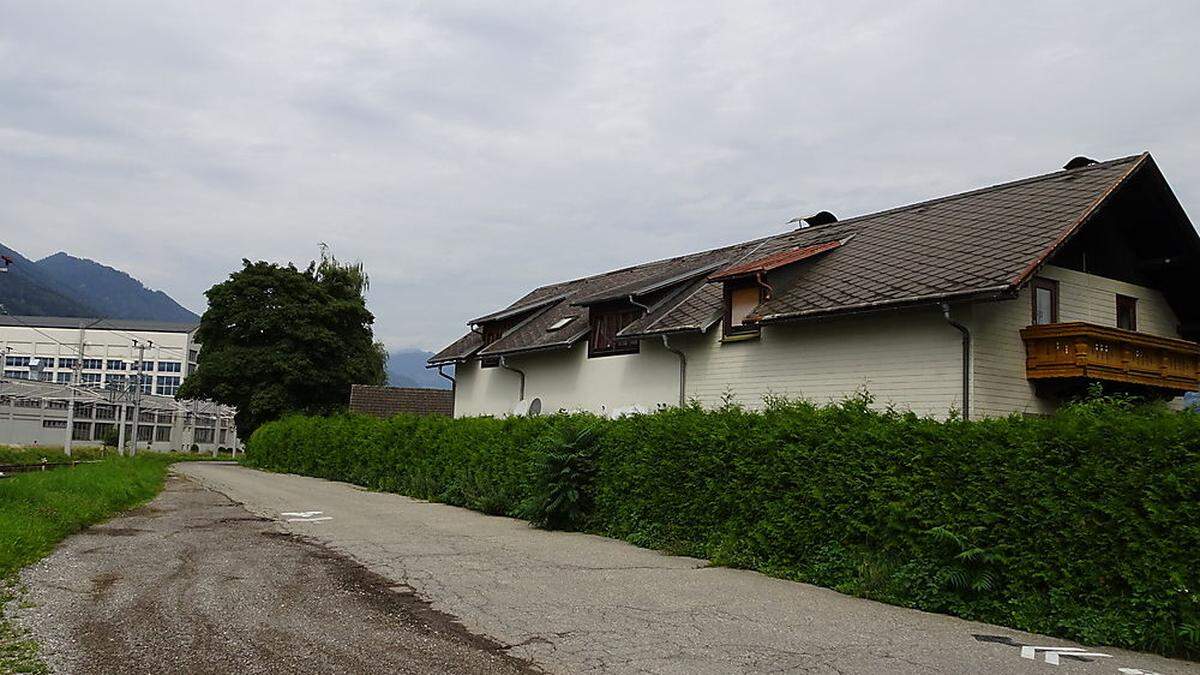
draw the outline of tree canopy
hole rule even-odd
[[[302,271],[293,266],[243,260],[243,268],[206,292],[209,305],[200,322],[196,337],[201,346],[197,371],[184,380],[178,398],[205,398],[236,407],[238,433],[245,438],[263,423],[289,413],[326,414],[346,407],[351,383],[384,384],[386,353],[372,335],[373,314],[366,309],[365,294],[369,281],[361,264],[341,264],[323,248],[320,260]]]

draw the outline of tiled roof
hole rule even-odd
[[[501,354],[568,346],[588,333],[587,309],[576,305],[662,289],[660,282],[673,279],[680,286],[656,302],[643,318],[621,331],[624,337],[708,329],[723,314],[721,285],[694,279],[712,269],[773,264],[838,241],[844,245],[824,255],[811,255],[794,269],[795,279],[756,309],[753,316],[764,322],[959,298],[988,297],[1012,292],[1137,168],[1151,159],[1144,154],[1007,183],[828,224],[794,230],[779,235],[539,288],[509,307],[527,309],[548,298],[562,297],[535,309],[530,315],[480,354]],[[478,335],[469,334],[431,359],[432,364],[469,358],[480,347]],[[561,331],[546,331],[549,326],[565,316],[580,316]]]
[[[721,269],[709,276],[709,281],[724,281],[766,272],[814,257],[839,247],[843,244],[844,240],[835,239],[821,243],[800,247],[796,247]]]
[[[351,390],[349,406],[350,411],[386,418],[402,413],[415,414],[432,414],[453,416],[453,391],[448,389],[418,388],[408,388],[353,384]]]

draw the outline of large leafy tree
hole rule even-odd
[[[205,398],[236,407],[238,432],[245,438],[263,423],[291,412],[326,414],[346,407],[352,383],[381,384],[385,382],[386,351],[372,336],[373,315],[367,310],[364,295],[369,282],[361,264],[341,264],[323,248],[320,261],[311,263],[306,270],[266,262],[243,260],[243,268],[205,293],[210,303],[200,322],[196,339],[202,344],[197,371],[186,379],[178,394],[179,398]]]

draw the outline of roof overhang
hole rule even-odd
[[[550,343],[535,345],[537,346],[516,348],[500,350],[480,350],[476,355],[481,357],[488,356],[508,356],[522,354],[571,348],[578,341],[589,334],[591,328],[587,328],[574,334],[570,337]]]
[[[624,300],[632,296],[641,296],[653,293],[708,274],[727,265],[727,262],[723,261],[698,267],[667,277],[637,284],[630,284],[603,292],[591,295],[572,301],[571,305],[584,307],[619,300]]]
[[[510,318],[533,311],[558,302],[567,297],[567,294],[559,294],[544,299],[508,308],[470,320],[468,324],[473,325]]]
[[[951,293],[932,294],[889,300],[880,302],[845,305],[834,308],[785,313],[751,316],[757,323],[768,324],[819,318],[828,318],[923,306],[936,305],[944,303],[976,302],[1006,300],[1015,298],[1019,287],[1010,285],[992,287]]]

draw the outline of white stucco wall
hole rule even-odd
[[[961,334],[946,323],[939,307],[925,307],[834,319],[765,326],[759,340],[722,343],[719,324],[703,335],[673,336],[671,345],[684,351],[688,357],[687,396],[708,407],[720,406],[726,395],[749,409],[762,408],[764,396],[779,395],[825,403],[841,400],[864,388],[874,397],[876,407],[890,406],[940,418],[962,408]],[[632,405],[652,409],[660,405],[674,405],[678,399],[678,360],[656,340],[643,340],[640,354],[588,359],[585,340],[571,349],[510,357],[509,364],[527,371],[527,397],[541,397],[544,410],[586,410],[599,413]],[[1014,300],[953,306],[952,315],[972,329],[971,417],[1000,416],[1016,412],[1045,413],[1053,410],[1052,402],[1036,397],[1025,375],[1025,350],[1019,331],[1031,322],[1030,296],[1027,288]],[[1159,291],[1048,265],[1040,275],[1060,281],[1060,322],[1082,321],[1115,327],[1117,293],[1138,298],[1138,330],[1157,335],[1178,338],[1178,320]],[[455,415],[506,415],[517,401],[519,376],[502,368],[480,369],[477,361],[458,367]]]
[[[974,335],[973,415],[1002,416],[1013,412],[1048,413],[1053,410],[1053,402],[1036,397],[1032,386],[1025,376],[1026,349],[1018,331],[1030,324],[1032,311],[1030,292],[1026,287],[1017,299],[973,305],[964,315]],[[1140,332],[1175,338],[1179,337],[1178,319],[1160,292],[1153,289],[1054,266],[1046,266],[1039,275],[1059,282],[1059,322],[1085,322],[1112,327],[1116,327],[1116,294],[1138,298],[1137,327]]]
[[[710,407],[720,405],[726,392],[749,409],[761,408],[766,394],[804,398],[823,403],[844,398],[866,386],[880,407],[891,404],[923,414],[944,416],[959,405],[961,388],[959,335],[932,308],[811,323],[765,327],[760,340],[721,343],[719,325],[703,335],[672,337],[672,345],[688,354],[687,397]],[[588,359],[586,343],[580,342],[574,349],[511,357],[508,364],[526,371],[527,397],[542,397],[544,410],[586,410],[599,413],[635,404],[650,409],[678,402],[678,359],[656,340],[643,340],[640,354]],[[458,367],[455,416],[509,413],[518,398],[519,376],[500,368],[480,369],[477,361]]]
[[[652,410],[661,405],[675,405],[678,401],[678,357],[664,349],[659,341],[643,340],[639,354],[587,358],[587,340],[581,340],[573,348],[507,357],[507,365],[526,372],[526,398],[541,397],[544,412],[564,410],[601,413],[634,405]],[[478,360],[456,367],[455,416],[506,415],[518,401],[519,375],[503,368],[480,368]]]
[[[688,395],[709,407],[719,406],[727,391],[739,405],[752,409],[762,408],[764,395],[780,395],[823,403],[841,400],[864,388],[874,397],[876,407],[891,406],[944,418],[952,408],[961,408],[961,334],[947,324],[938,310],[927,308],[827,320],[765,326],[758,341],[721,343],[719,325],[707,335],[677,342],[689,348]]]

